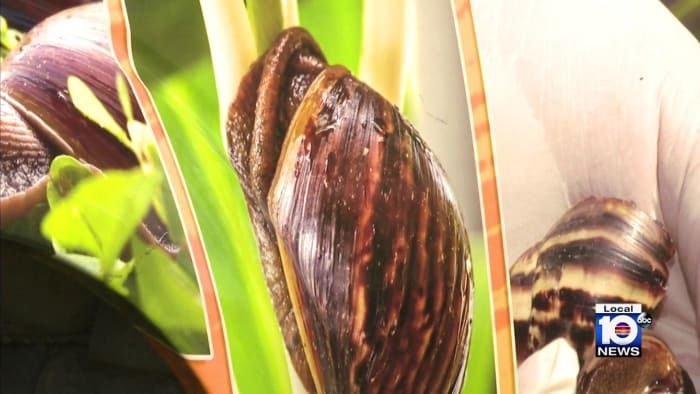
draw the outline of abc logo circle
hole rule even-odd
[[[636,321],[638,325],[644,328],[648,328],[651,326],[652,322],[652,316],[649,314],[644,312],[639,315]]]
[[[608,344],[613,343],[617,345],[629,345],[634,341],[638,333],[638,329],[637,322],[631,317],[627,315],[619,315],[612,318],[607,316],[599,320],[601,325],[602,343],[607,345]]]

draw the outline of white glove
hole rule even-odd
[[[700,387],[700,208],[700,44],[660,2],[652,0],[618,0],[613,2],[600,0],[472,0],[491,126],[507,261],[512,264],[525,249],[540,239],[551,225],[572,205],[588,196],[615,197],[631,200],[665,224],[676,243],[678,252],[671,269],[667,295],[660,314],[656,316],[656,332],[672,349],[679,361],[691,376],[696,387]]]

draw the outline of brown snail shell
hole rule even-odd
[[[15,26],[15,28],[27,31],[38,22],[48,17],[65,9],[94,2],[95,0],[16,0],[3,2],[3,15],[8,20],[9,24]]]
[[[291,29],[296,33],[282,35],[268,52],[255,63],[241,81],[236,98],[230,107],[227,125],[227,142],[229,157],[239,177],[240,183],[246,197],[266,281],[292,364],[307,389],[312,389],[314,385],[303,348],[283,271],[277,240],[267,209],[267,196],[288,124],[310,83],[325,66],[325,60],[319,48],[310,36],[301,30]],[[263,161],[267,169],[266,186],[259,178],[254,182],[251,168],[257,168],[259,173]],[[272,152],[268,154],[262,146],[271,146]],[[292,76],[284,78],[287,73]]]
[[[43,142],[27,123],[7,101],[0,97],[0,116],[2,120],[0,127],[0,204],[2,215],[0,215],[0,223],[8,222],[16,219],[29,211],[32,207],[45,199],[45,190],[51,157],[55,155],[51,148]]]
[[[595,357],[593,350],[595,331],[594,324],[596,303],[640,303],[644,311],[654,313],[665,294],[669,274],[668,265],[675,252],[673,242],[664,227],[630,202],[612,198],[595,198],[591,197],[577,204],[564,214],[543,239],[521,255],[511,268],[510,277],[517,357],[519,363],[538,350],[557,338],[565,338],[577,352],[581,366],[577,392],[648,392],[635,389],[644,387],[669,388],[670,392],[681,392],[673,387],[690,388],[682,379],[684,372],[676,362],[673,355],[663,342],[647,333],[643,335],[642,356],[633,360],[620,358],[608,359]],[[623,371],[615,379],[624,380],[619,376],[634,378],[634,382],[621,382],[608,386],[612,371]]]
[[[465,370],[473,288],[466,230],[444,174],[435,157],[395,107],[340,66],[327,66],[315,42],[303,29],[295,28],[284,31],[270,49],[243,80],[236,99],[231,108],[227,131],[229,151],[247,198],[264,268],[292,360],[307,388],[326,392],[459,391]]]
[[[109,23],[105,8],[99,3],[67,9],[46,19],[28,32],[19,45],[3,62],[0,80],[0,93],[45,141],[63,153],[72,155],[101,168],[132,168],[137,162],[132,153],[98,125],[83,116],[73,105],[67,90],[67,78],[72,75],[76,76],[88,85],[118,123],[126,130],[126,118],[122,111],[115,85],[116,78],[121,72],[110,47]],[[132,102],[137,119],[144,121],[135,99],[132,94]]]
[[[32,207],[45,200],[45,188],[50,161],[56,156],[62,154],[73,156],[99,169],[125,169],[139,166],[138,161],[131,151],[100,126],[82,115],[73,105],[67,89],[67,80],[70,75],[80,78],[89,87],[121,127],[125,130],[127,120],[120,103],[116,87],[116,78],[121,72],[110,47],[108,11],[102,4],[94,3],[64,10],[44,20],[29,31],[14,51],[2,62],[0,73],[0,105],[2,109],[2,123],[0,127],[0,165],[2,169],[0,180],[0,224],[5,225],[27,214]],[[158,244],[173,254],[179,248],[168,239],[166,228],[152,211],[145,221],[147,229],[140,230],[146,239]],[[135,120],[144,121],[134,95],[130,92]]]

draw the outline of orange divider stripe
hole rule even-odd
[[[487,233],[487,239],[496,340],[497,379],[500,393],[515,393],[515,362],[507,280],[507,273],[504,254],[497,186],[495,179],[494,163],[486,99],[484,89],[473,17],[469,0],[454,0],[462,49],[463,63],[465,67],[475,137],[475,141],[480,173],[482,197],[482,205]]]
[[[483,105],[485,105],[485,97],[484,92],[473,92],[470,97],[470,100],[472,105],[472,109],[477,108]]]
[[[130,55],[128,26],[125,15],[125,6],[121,0],[108,0],[111,27],[112,45],[117,59],[136,96],[148,124],[153,132],[159,153],[170,182],[170,187],[177,202],[178,210],[187,238],[191,256],[198,274],[203,294],[209,328],[212,358],[207,360],[186,360],[206,390],[211,393],[233,393],[233,384],[228,362],[228,350],[226,345],[224,328],[218,306],[218,301],[212,281],[212,275],[195,219],[194,212],[189,200],[183,178],[156,110],[149,93],[134,68]],[[183,381],[183,386],[188,386]]]
[[[479,139],[483,136],[488,137],[490,126],[487,121],[479,124],[474,125],[475,135],[476,133],[476,138]]]

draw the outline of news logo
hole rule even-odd
[[[595,304],[596,353],[597,357],[641,357],[642,328],[647,328],[651,326],[653,317],[648,313],[642,312],[641,304]]]
[[[652,327],[653,322],[653,318],[651,314],[647,312],[642,312],[637,318],[637,322],[640,327],[646,329]]]

